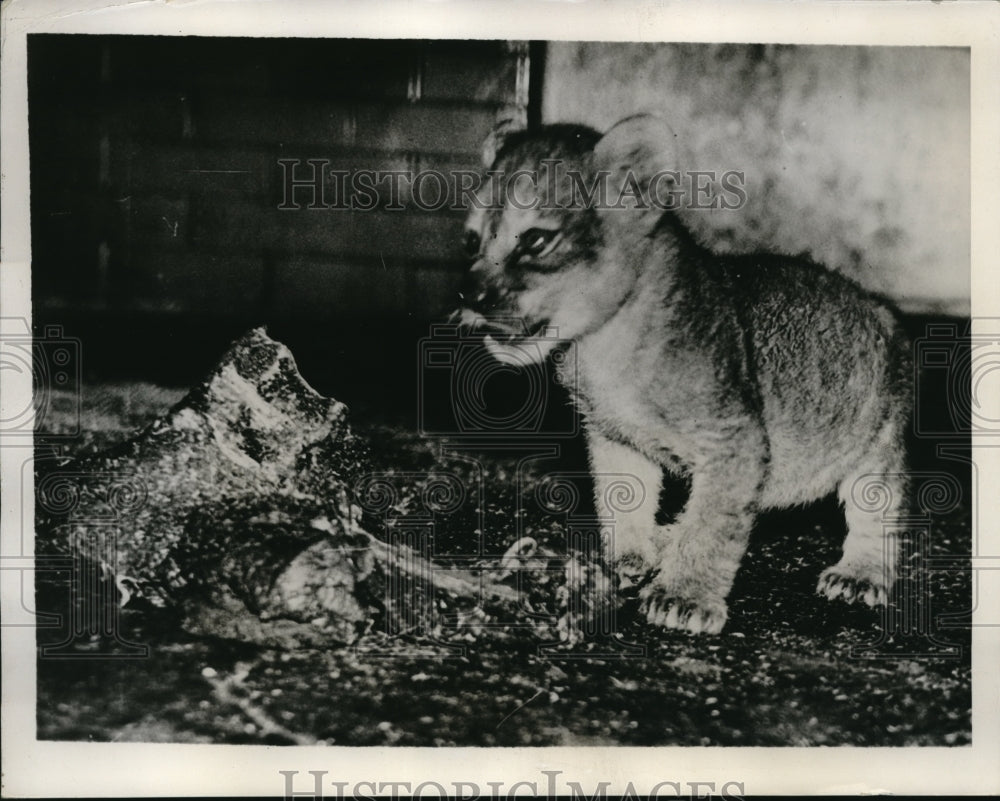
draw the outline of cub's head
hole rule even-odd
[[[633,243],[642,240],[663,211],[655,212],[640,200],[653,175],[672,168],[673,136],[665,122],[654,116],[640,115],[625,119],[604,135],[582,125],[556,124],[529,131],[494,132],[484,145],[484,163],[489,171],[466,221],[466,250],[472,261],[463,294],[466,307],[461,314],[464,321],[492,329],[496,336],[487,336],[486,343],[500,359],[505,346],[515,348],[519,340],[532,339],[535,345],[530,352],[544,355],[558,340],[576,339],[604,325],[632,290],[642,265]]]

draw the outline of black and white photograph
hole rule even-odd
[[[611,5],[532,3],[541,28],[468,3],[431,4],[383,29],[355,4],[289,4],[278,28],[244,10],[148,8],[149,18],[67,1],[49,16],[6,4],[4,146],[0,441],[3,447],[4,727],[44,753],[113,766],[118,747],[142,757],[102,792],[151,794],[139,763],[177,779],[180,793],[359,795],[742,797],[760,792],[997,791],[1000,778],[982,755],[997,744],[997,718],[974,707],[994,690],[999,611],[994,500],[1000,352],[994,193],[997,102],[974,67],[996,63],[1000,15],[914,2],[912,39],[900,34],[901,7],[880,41],[844,5],[804,4],[802,21],[837,7],[854,33],[770,35],[745,15],[742,36],[691,21],[692,7],[647,6],[649,26],[630,38]],[[38,794],[23,777],[7,754],[5,795]],[[251,766],[237,779],[223,753]],[[432,27],[451,8],[463,22]]]

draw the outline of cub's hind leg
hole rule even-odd
[[[895,582],[899,557],[898,525],[893,522],[905,514],[907,487],[902,439],[897,423],[886,425],[871,454],[839,484],[838,496],[843,504],[848,531],[843,546],[842,559],[822,573],[816,591],[832,600],[840,598],[848,602],[860,601],[870,606],[887,603],[890,590]]]

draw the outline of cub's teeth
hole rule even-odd
[[[465,300],[465,296],[463,292],[458,292],[458,296],[463,300]]]
[[[477,295],[476,300],[477,302],[481,302],[485,299],[487,295],[487,291],[484,291]]]

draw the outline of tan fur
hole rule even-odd
[[[895,577],[895,546],[885,534],[881,515],[865,511],[850,499],[853,484],[867,475],[900,475],[904,468],[903,433],[909,408],[907,345],[887,307],[847,280],[808,262],[772,255],[718,257],[696,243],[672,213],[652,208],[517,209],[509,205],[472,212],[468,226],[481,244],[471,271],[474,296],[485,299],[465,316],[518,316],[530,332],[547,325],[575,347],[579,375],[567,377],[585,421],[599,515],[613,522],[607,548],[624,581],[642,585],[640,593],[650,623],[695,632],[719,633],[726,621],[726,601],[758,510],[805,503],[835,491],[844,503],[849,530],[841,562],[823,573],[817,590],[831,598],[883,603]],[[547,156],[592,175],[604,169],[618,190],[629,173],[644,187],[657,169],[672,169],[669,130],[656,117],[638,116],[624,121],[602,137],[585,128],[551,127],[499,146],[494,169],[536,168]],[[691,476],[691,494],[684,512],[669,526],[655,521],[662,469]],[[632,510],[616,510],[607,505],[603,475],[631,474],[644,488],[644,501]],[[505,329],[484,341],[495,357],[522,364],[527,350]],[[551,232],[551,242],[539,252],[523,253],[524,240],[538,230]],[[889,515],[899,509],[905,488],[896,481]],[[534,338],[543,356],[556,347],[554,339]],[[567,184],[560,183],[556,195],[567,201]]]

